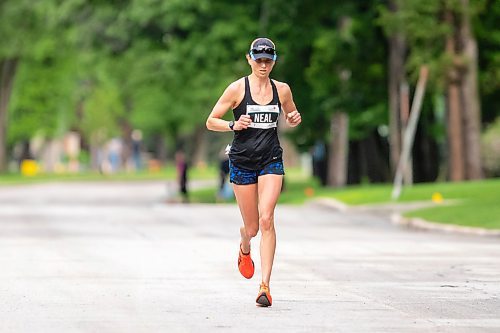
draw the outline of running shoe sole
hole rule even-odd
[[[269,300],[265,294],[263,294],[259,296],[256,302],[258,305],[263,307],[267,307],[271,306],[271,302],[270,304]]]

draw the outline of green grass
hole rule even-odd
[[[114,174],[105,175],[97,172],[85,172],[72,174],[68,173],[64,174],[51,174],[41,173],[35,176],[24,176],[18,173],[4,174],[0,174],[0,186],[5,185],[12,185],[61,181],[63,182],[68,181],[134,181],[157,180],[176,180],[176,171],[174,166],[169,166],[157,171],[149,171],[145,170],[137,172],[121,172]],[[216,173],[215,167],[208,167],[206,168],[194,168],[189,170],[189,178],[194,180],[205,179],[212,179]]]
[[[500,229],[500,179],[487,179],[489,180],[454,183],[437,183],[417,184],[405,188],[398,202],[425,201],[431,202],[432,195],[439,192],[445,200],[458,200],[450,205],[443,205],[417,210],[403,214],[408,217],[418,217],[430,221],[448,224],[496,229]],[[383,203],[391,203],[391,198],[392,185],[377,185],[375,186],[364,186],[350,187],[340,190],[326,190],[323,195],[339,200],[351,205]]]
[[[480,200],[476,199],[470,199],[452,206],[441,206],[430,208],[422,209],[405,214],[405,216],[412,217],[418,217],[430,221],[463,226],[478,227],[490,229],[500,229],[500,209],[499,196],[492,198]]]
[[[489,179],[489,180],[470,182],[450,183],[434,183],[416,184],[409,187],[405,187],[398,202],[406,202],[427,200],[431,200],[433,193],[439,193],[446,199],[488,198],[496,195],[500,204],[500,179]],[[322,196],[331,197],[351,205],[382,203],[386,203],[391,202],[392,185],[386,184],[384,185],[374,185],[352,186],[336,190],[326,190],[322,192]]]

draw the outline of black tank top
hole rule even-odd
[[[273,95],[271,102],[266,105],[259,105],[252,99],[248,77],[245,77],[245,94],[243,99],[239,105],[233,110],[235,120],[239,119],[241,115],[246,114],[250,115],[252,120],[251,127],[240,131],[234,131],[234,137],[229,154],[230,159],[233,164],[239,167],[250,170],[257,170],[261,169],[271,162],[282,161],[282,149],[279,141],[277,132],[278,120],[281,110],[281,105],[276,87],[273,81],[270,79]]]

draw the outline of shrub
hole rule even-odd
[[[500,116],[484,131],[481,138],[482,160],[484,168],[486,175],[491,177],[500,176]]]

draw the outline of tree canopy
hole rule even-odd
[[[432,124],[443,103],[438,100],[445,93],[447,69],[457,59],[450,59],[443,48],[451,27],[444,17],[447,8],[458,13],[465,10],[470,14],[479,51],[479,86],[483,124],[491,122],[500,115],[500,110],[495,107],[500,89],[500,61],[498,20],[500,11],[494,0],[475,1],[463,10],[461,0],[361,1],[335,1],[267,0],[236,3],[225,0],[127,0],[111,1],[77,0],[5,0],[0,3],[0,62],[2,69],[0,120],[7,131],[0,131],[0,145],[10,151],[16,143],[28,140],[37,133],[49,138],[59,137],[70,129],[79,131],[88,143],[97,143],[126,132],[127,127],[141,129],[147,138],[161,137],[174,144],[180,137],[193,136],[203,130],[206,117],[227,84],[250,72],[245,57],[251,40],[259,36],[268,36],[276,42],[279,58],[272,77],[290,84],[299,109],[303,114],[303,125],[289,135],[300,150],[307,151],[318,140],[326,142],[331,134],[330,119],[336,112],[345,112],[349,117],[349,141],[360,142],[375,137],[387,144],[388,104],[388,38],[394,31],[404,34],[409,48],[404,60],[411,92],[414,88],[419,67],[423,62],[431,67],[431,86],[424,105],[423,136],[440,141],[445,127],[444,120],[437,128]],[[390,10],[393,3],[399,4],[399,11]]]

